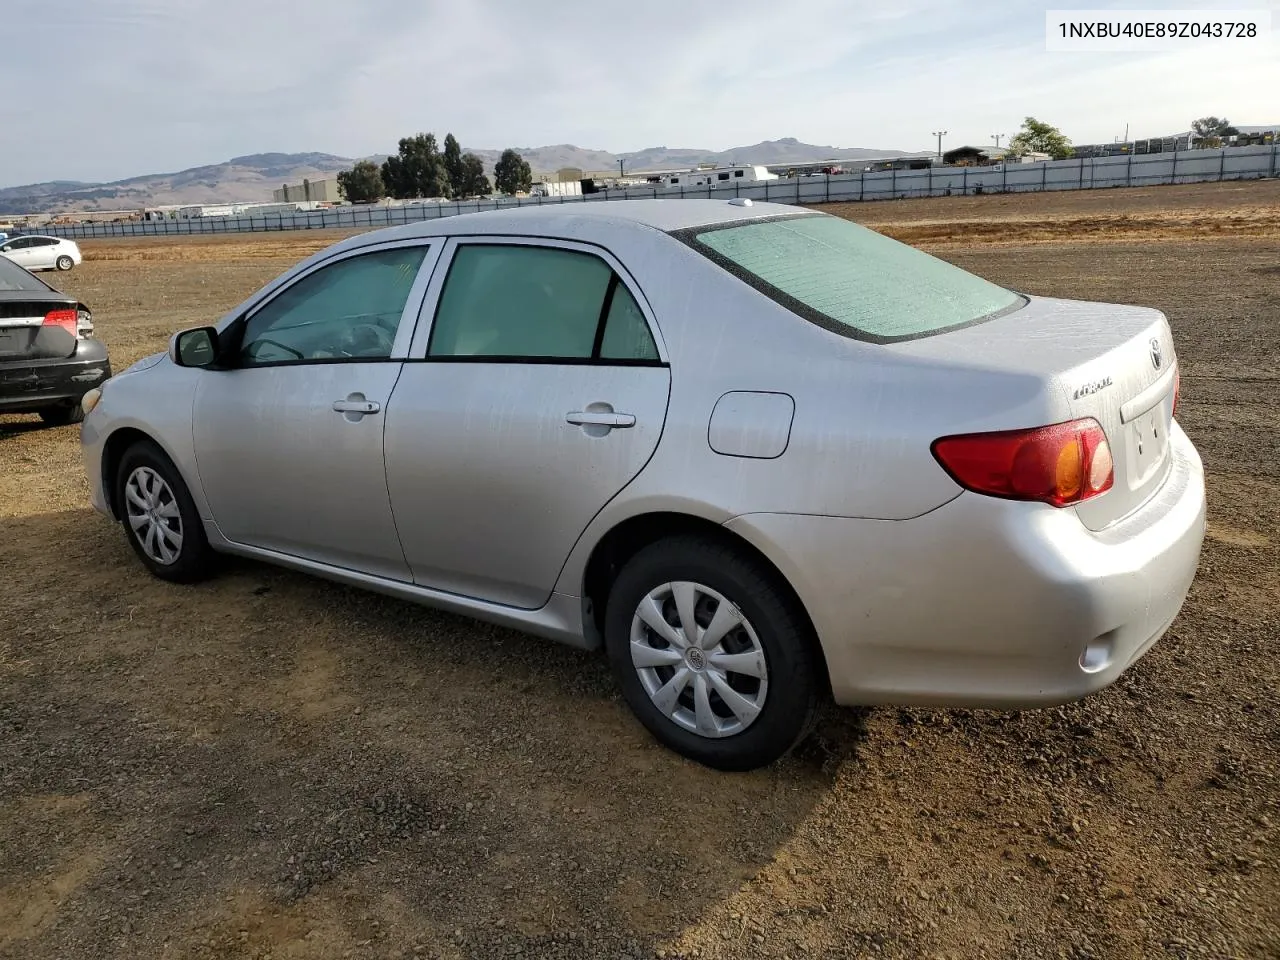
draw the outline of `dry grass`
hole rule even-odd
[[[828,204],[819,209],[858,221],[905,242],[938,248],[985,244],[1028,244],[1074,242],[1170,241],[1231,238],[1280,239],[1280,180],[1156,187]],[[81,243],[87,261],[212,264],[251,264],[295,262],[340,239],[366,231],[340,230],[88,240]]]
[[[178,235],[167,237],[116,238],[80,241],[85,261],[99,261],[165,263],[251,263],[266,260],[299,260],[342,239],[366,231],[356,230],[289,231],[276,233],[245,233],[221,235]]]
[[[1027,243],[1170,241],[1235,238],[1280,239],[1280,180],[1152,187],[996,195],[823,205],[824,210],[865,224],[905,242],[923,245],[950,246]]]

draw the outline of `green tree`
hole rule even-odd
[[[1192,121],[1192,129],[1202,146],[1211,148],[1221,146],[1223,139],[1230,136],[1237,135],[1239,131],[1225,118],[1220,118],[1213,116],[1208,116]]]
[[[384,197],[387,191],[378,165],[368,160],[357,161],[351,170],[342,171],[337,174],[337,180],[340,190],[349,202],[365,202],[376,201]]]
[[[399,141],[398,153],[387,158],[381,169],[381,176],[390,195],[398,199],[444,197],[451,195],[447,173],[433,133],[421,133],[413,137],[403,138]]]
[[[455,196],[460,198],[467,197],[488,196],[492,191],[489,179],[485,173],[482,158],[472,153],[465,153],[460,159],[461,170],[459,184],[455,192]]]
[[[532,172],[530,166],[516,150],[508,148],[502,154],[495,167],[494,176],[498,191],[509,195],[521,192],[526,192],[532,187]]]
[[[443,162],[451,190],[451,195],[455,197],[463,196],[464,176],[462,153],[459,142],[452,133],[448,133],[444,141]]]
[[[1014,156],[1020,156],[1033,152],[1048,153],[1054,160],[1070,158],[1073,152],[1071,141],[1057,128],[1037,120],[1033,117],[1026,117],[1020,131],[1009,141],[1009,153]]]

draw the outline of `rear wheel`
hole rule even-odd
[[[74,265],[74,261],[72,257],[68,255],[60,255],[55,262],[56,268],[60,271],[68,271],[72,269]]]
[[[612,587],[606,612],[605,641],[612,668],[629,705],[646,728],[664,744],[687,757],[720,770],[749,770],[771,763],[792,749],[811,729],[819,702],[822,674],[806,616],[775,573],[731,546],[697,536],[680,536],[656,543],[640,551],[623,569]]]
[[[78,401],[73,404],[65,404],[43,408],[38,411],[41,418],[45,423],[51,426],[59,426],[82,422],[84,415],[81,405]]]
[[[202,523],[186,486],[173,464],[160,448],[150,441],[140,441],[129,448],[121,459],[116,480],[116,500],[130,544],[148,570],[159,578],[175,582],[195,582],[207,575],[212,557]]]

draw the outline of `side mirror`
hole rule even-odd
[[[218,358],[218,333],[215,327],[200,327],[180,331],[171,338],[169,346],[169,357],[174,364],[183,367],[206,368],[214,366]]]

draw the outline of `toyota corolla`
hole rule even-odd
[[[773,762],[806,734],[820,702],[1026,708],[1070,702],[1105,687],[1147,651],[1178,615],[1196,571],[1206,519],[1202,461],[1175,419],[1180,375],[1167,318],[1155,309],[1030,296],[1007,289],[846,220],[799,208],[746,201],[648,200],[520,208],[439,219],[350,237],[300,263],[210,326],[188,329],[86,398],[82,440],[94,506],[121,523],[142,564],[160,578],[186,582],[207,575],[214,553],[244,555],[606,652],[626,701],[652,735],[686,756],[726,770]]]

